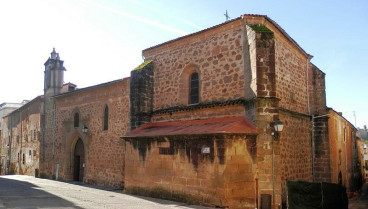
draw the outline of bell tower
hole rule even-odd
[[[41,120],[41,124],[43,131],[42,135],[42,139],[40,149],[40,172],[47,173],[52,173],[54,164],[48,164],[45,159],[53,159],[55,151],[55,139],[54,135],[55,131],[55,122],[56,106],[52,98],[53,96],[61,93],[62,86],[64,81],[64,71],[66,71],[63,65],[63,61],[60,58],[58,52],[57,54],[54,47],[51,55],[48,59],[44,64],[45,68],[44,75],[44,95],[43,114]]]
[[[60,60],[59,54],[55,52],[55,48],[54,47],[51,53],[51,55],[45,63],[44,80],[44,96],[47,97],[55,95],[60,93],[64,80],[64,71],[67,71],[66,70],[63,65],[64,61]]]

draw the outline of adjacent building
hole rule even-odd
[[[39,169],[39,160],[40,148],[39,143],[41,136],[41,114],[40,114],[43,102],[43,96],[39,96],[25,104],[2,118],[2,134],[1,139],[3,160],[2,167],[3,168],[2,173],[12,174],[35,175]]]

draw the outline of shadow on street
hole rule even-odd
[[[35,185],[27,182],[14,180],[5,178],[0,178],[0,208],[61,208],[81,208],[76,206],[72,203],[54,195],[41,190]]]

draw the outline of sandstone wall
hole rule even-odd
[[[151,61],[148,61],[142,64],[145,65],[138,69],[136,69],[131,72],[130,93],[130,122],[132,130],[146,123],[149,123],[151,119],[151,115],[153,108],[153,96],[154,98],[153,89],[153,77],[154,73],[153,64]]]
[[[324,73],[314,65],[311,62],[308,68],[308,76],[309,96],[309,103],[310,107],[311,115],[323,115],[327,113],[326,108],[326,96],[325,73]]]
[[[259,195],[266,194],[272,195],[272,200],[273,208],[280,204],[286,204],[286,198],[285,179],[312,181],[312,166],[311,121],[308,115],[307,84],[306,63],[310,64],[305,55],[278,30],[273,26],[268,23],[267,27],[263,25],[250,25],[250,29],[255,32],[254,42],[255,40],[257,94],[256,111],[257,109],[256,120],[257,126],[259,131],[257,141],[257,149],[259,188],[260,190]],[[273,123],[279,118],[284,124],[284,130],[281,134],[277,134],[273,128]]]
[[[1,127],[1,133],[0,137],[1,142],[0,153],[0,174],[3,175],[7,173],[8,171],[8,146],[10,141],[10,137],[9,136],[10,132],[8,128],[7,127],[8,123],[8,119],[9,118],[5,117],[0,119],[2,120]]]
[[[312,181],[312,141],[311,122],[309,117],[305,116],[297,115],[286,112],[281,111],[280,118],[284,123],[285,127],[282,133],[281,132],[280,140],[275,142],[280,146],[276,151],[276,156],[279,156],[280,169],[279,170],[281,179],[282,193],[286,194],[286,186],[285,184],[286,180],[303,181]],[[286,196],[284,194],[283,199],[283,202],[286,203]]]
[[[297,112],[301,113],[308,114],[307,95],[307,65],[309,65],[309,60],[291,44],[287,41],[280,37],[276,35],[275,38],[275,65],[276,73],[277,93],[277,97],[281,99],[280,103],[280,107]]]
[[[245,84],[244,79],[245,72],[244,67],[243,50],[244,30],[239,20],[210,30],[202,34],[200,33],[181,40],[166,43],[151,49],[147,49],[142,52],[146,60],[153,60],[155,70],[154,75],[154,110],[171,106],[188,105],[188,95],[189,77],[192,72],[199,72],[200,97],[199,102],[204,102],[235,99],[244,97]]]
[[[55,124],[54,143],[48,143],[46,149],[50,156],[54,150],[53,157],[48,160],[48,169],[44,170],[45,174],[50,177],[58,175],[59,179],[65,179],[69,180],[73,179],[74,165],[73,166],[75,144],[79,138],[83,141],[85,153],[84,181],[89,183],[121,188],[123,187],[124,169],[124,145],[120,138],[129,130],[130,119],[129,86],[129,79],[125,79],[86,88],[78,91],[65,94],[54,98],[55,102],[55,120],[47,121],[47,124]],[[103,130],[103,117],[106,104],[109,112],[109,121],[108,130]],[[74,127],[74,117],[75,113],[79,113],[79,127]],[[81,129],[85,124],[88,128],[88,133],[83,133]],[[57,175],[55,168],[59,164],[59,172]]]
[[[216,206],[229,206],[232,208],[254,208],[256,191],[254,179],[256,154],[255,145],[255,138],[245,138],[238,136],[188,136],[184,137],[126,139],[126,168],[125,179],[126,191],[136,194],[147,195],[169,199],[173,199],[186,202]],[[211,152],[207,154],[201,152],[202,147],[209,147]]]
[[[347,188],[347,191],[353,191],[354,184],[353,181],[354,176],[353,175],[354,168],[352,163],[353,161],[352,149],[355,142],[355,130],[352,124],[351,124],[344,118],[338,113],[331,109],[328,111],[329,115],[328,123],[329,129],[330,154],[331,170],[331,179],[332,183],[340,183]],[[341,177],[338,176],[341,171]]]
[[[169,121],[193,120],[198,119],[208,119],[212,118],[231,117],[245,116],[245,109],[242,103],[239,104],[235,103],[236,104],[231,104],[220,106],[208,106],[195,108],[187,110],[175,110],[157,113],[152,116],[152,122]]]

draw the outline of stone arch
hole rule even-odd
[[[85,165],[88,165],[87,158],[88,154],[88,150],[89,144],[91,140],[91,137],[82,133],[81,129],[74,129],[68,134],[67,135],[65,139],[65,162],[67,162],[65,166],[66,172],[66,179],[69,180],[73,180],[74,178],[74,163],[75,157],[74,159],[75,148],[78,141],[78,140],[82,140],[82,141],[84,145],[84,161]],[[87,172],[87,166],[85,166],[84,169],[84,174],[83,178]]]
[[[198,73],[199,81],[199,103],[201,100],[201,95],[200,97],[201,91],[201,73],[199,68],[198,65],[192,64],[188,64],[183,70],[180,76],[180,104],[183,105],[187,105],[189,104],[189,100],[190,80],[190,76],[194,73]]]
[[[73,180],[76,181],[83,181],[85,171],[84,170],[85,166],[86,154],[85,149],[85,145],[82,139],[82,138],[79,137],[75,142],[73,148],[74,146],[73,152],[72,150],[73,156],[72,160],[73,164]]]

